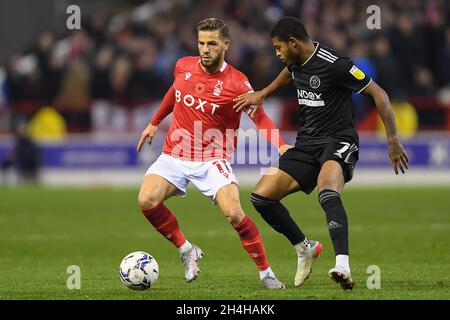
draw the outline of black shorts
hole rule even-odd
[[[331,142],[315,145],[298,145],[290,149],[281,156],[279,160],[278,167],[288,174],[298,182],[300,186],[300,190],[308,194],[314,190],[317,184],[317,180],[323,163],[329,160],[334,160],[340,163],[343,169],[344,181],[347,182],[352,179],[355,166],[358,159],[358,147],[355,143],[343,141],[338,142],[333,141]]]

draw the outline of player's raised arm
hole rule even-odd
[[[266,139],[278,149],[280,155],[284,154],[287,150],[293,147],[293,146],[287,144],[281,135],[279,129],[267,115],[264,110],[263,106],[261,105],[258,110],[253,117],[251,117],[256,126],[260,130],[264,130],[266,135]]]
[[[270,84],[260,91],[246,93],[241,95],[237,98],[232,101],[236,102],[233,108],[238,112],[250,106],[254,106],[253,111],[249,114],[251,118],[253,118],[259,106],[264,102],[265,98],[280,88],[286,85],[292,81],[292,77],[286,66],[279,74]]]
[[[394,113],[392,109],[388,95],[379,85],[373,81],[361,92],[364,94],[372,97],[375,102],[377,110],[384,124],[389,148],[389,156],[393,169],[397,175],[399,168],[403,174],[408,168],[408,157],[398,137],[396,123]]]
[[[175,101],[175,91],[172,85],[165,95],[158,109],[150,122],[141,134],[139,141],[137,145],[136,149],[139,153],[145,142],[151,143],[157,131],[159,123],[168,115],[172,112],[174,107]]]

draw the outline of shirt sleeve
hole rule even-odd
[[[156,112],[152,118],[150,122],[153,126],[158,126],[163,119],[166,117],[173,111],[175,103],[175,91],[173,83],[172,86],[169,88],[161,102]],[[178,71],[179,73],[181,62],[181,58],[175,64],[173,72],[174,80],[176,77]]]
[[[254,92],[254,90],[247,77],[243,76],[245,77],[239,78],[238,83],[238,90],[239,95],[251,92]]]
[[[261,105],[256,112],[254,117],[250,119],[254,122],[256,127],[260,130],[264,130],[265,136],[267,140],[277,148],[286,143],[280,133],[279,129],[267,115],[264,110],[263,106]],[[239,88],[238,90],[239,94],[243,94],[255,91],[254,90],[247,77],[243,76],[239,81]],[[244,111],[247,115],[253,110],[253,106],[250,106]]]
[[[163,119],[172,112],[174,107],[175,101],[175,91],[173,85],[172,85],[167,92],[164,97],[158,109],[153,117],[151,121],[151,125],[158,126]]]
[[[252,119],[259,131],[264,129],[265,136],[267,141],[268,141],[278,149],[278,148],[286,143],[281,134],[279,129],[267,115],[264,110],[263,106],[260,106]]]
[[[369,76],[365,75],[350,59],[346,58],[340,58],[332,64],[332,72],[335,78],[340,85],[355,92],[360,93],[369,85],[372,80]]]
[[[254,92],[254,90],[247,77],[243,75],[241,76],[243,77],[239,77],[238,82],[237,90],[238,96],[244,94],[252,92]],[[248,107],[243,111],[247,113],[248,113],[252,111],[254,107],[253,105]]]
[[[176,78],[178,71],[179,73],[182,67],[182,58],[181,58],[177,60],[174,67],[173,71],[173,75],[174,79]]]

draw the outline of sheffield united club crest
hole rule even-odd
[[[319,88],[320,84],[320,80],[318,76],[314,75],[310,78],[310,86],[314,89],[315,89]]]

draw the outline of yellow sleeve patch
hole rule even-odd
[[[359,69],[354,65],[353,65],[349,72],[353,75],[356,79],[361,80],[365,78],[365,74]]]

